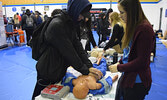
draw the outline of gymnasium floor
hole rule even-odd
[[[31,96],[35,85],[36,79],[36,72],[35,67],[36,61],[31,58],[31,48],[24,45],[24,46],[17,47],[19,46],[11,47],[9,47],[0,51],[0,96],[0,100],[31,100]],[[166,77],[167,73],[167,61],[166,63],[167,55],[167,48],[162,44],[157,44],[156,55],[156,56],[153,63],[151,63],[152,77],[153,81],[151,89],[149,95],[145,97],[147,98],[144,100],[167,100],[167,81]],[[95,31],[94,33],[95,41],[98,41],[98,37]]]

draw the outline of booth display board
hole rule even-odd
[[[7,45],[6,42],[6,37],[4,23],[3,14],[2,10],[3,12],[2,7],[2,2],[0,2],[0,48],[2,48]]]

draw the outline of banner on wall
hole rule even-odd
[[[7,45],[6,41],[6,37],[4,23],[3,15],[2,8],[2,2],[0,2],[0,48],[2,48],[6,46]]]
[[[25,7],[21,7],[21,11],[25,11],[27,9]]]
[[[62,5],[62,9],[67,9],[67,5]]]
[[[44,6],[44,11],[49,11],[49,6]]]

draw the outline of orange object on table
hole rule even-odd
[[[24,31],[20,29],[18,30],[20,43],[25,43],[24,32]]]

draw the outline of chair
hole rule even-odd
[[[7,42],[8,42],[13,46],[15,44],[13,44],[16,38],[14,40],[14,37],[18,36],[18,34],[17,30],[15,30],[13,29],[13,25],[11,24],[7,24],[5,27],[5,31],[7,38]],[[12,44],[12,42],[13,42],[13,43]]]

